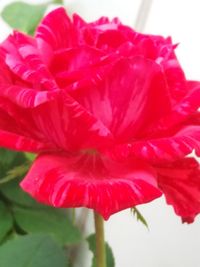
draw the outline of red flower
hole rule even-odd
[[[22,188],[39,201],[57,207],[78,207],[83,206],[94,209],[103,215],[106,220],[111,214],[133,206],[151,201],[164,193],[169,204],[173,205],[176,213],[182,217],[184,221],[191,222],[200,211],[200,174],[199,165],[195,159],[186,157],[194,150],[200,156],[200,118],[198,109],[200,105],[200,83],[187,81],[174,52],[175,47],[169,38],[141,34],[124,25],[117,19],[110,20],[104,16],[94,23],[87,23],[75,14],[71,20],[66,14],[63,8],[59,8],[45,17],[38,29],[34,38],[15,31],[0,47],[0,145],[11,149],[34,152],[39,154],[28,174],[21,184]]]

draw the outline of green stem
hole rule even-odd
[[[76,223],[76,209],[74,208],[72,208],[72,222],[74,226]]]
[[[95,229],[96,235],[96,267],[106,267],[106,253],[105,249],[104,232],[104,221],[102,217],[98,213],[94,212]]]

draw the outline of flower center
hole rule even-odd
[[[96,150],[91,148],[92,149],[85,149],[81,150],[81,153],[89,155],[96,155],[100,153]]]

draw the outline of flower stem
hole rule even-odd
[[[95,228],[96,236],[96,267],[106,267],[106,253],[105,249],[104,232],[104,221],[102,217],[102,216],[95,212],[94,213]]]
[[[76,223],[76,209],[74,208],[73,207],[71,211],[72,213],[72,222],[74,226]]]

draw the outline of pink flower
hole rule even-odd
[[[15,32],[5,40],[0,49],[0,145],[12,149],[37,153],[38,156],[26,177],[21,184],[22,188],[39,201],[57,207],[86,207],[94,209],[108,219],[111,214],[133,206],[151,201],[164,193],[168,203],[173,205],[176,213],[182,217],[183,221],[191,222],[200,211],[200,176],[199,163],[191,156],[187,156],[193,151],[200,156],[200,114],[198,109],[200,105],[200,82],[187,81],[174,52],[175,47],[169,38],[141,34],[124,25],[116,18],[111,21],[105,16],[92,23],[87,23],[77,15],[70,19],[63,8],[59,8],[47,15],[38,28],[34,38]]]

